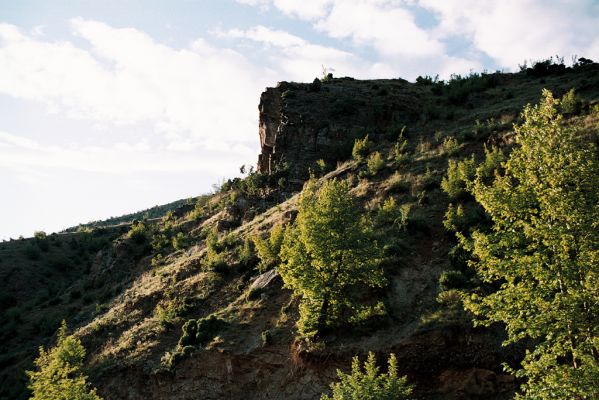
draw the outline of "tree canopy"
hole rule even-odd
[[[67,327],[64,320],[57,334],[57,342],[56,346],[47,350],[40,346],[40,356],[34,361],[37,371],[26,371],[30,381],[29,388],[32,392],[31,400],[101,400],[94,389],[90,388],[87,378],[82,374],[81,370],[85,356],[85,350],[79,339],[67,335]]]
[[[300,308],[300,320],[298,324],[301,333],[310,336],[321,332],[326,328],[336,322],[357,320],[373,309],[356,300],[355,294],[365,287],[382,287],[385,282],[384,274],[379,264],[381,253],[377,244],[362,217],[361,211],[350,191],[349,182],[334,179],[325,182],[319,190],[316,181],[310,181],[302,193],[299,203],[299,213],[293,225],[287,228],[281,250],[281,263],[278,269],[286,286],[302,296]]]
[[[407,383],[407,378],[398,376],[397,360],[394,354],[391,354],[388,360],[388,364],[387,373],[380,373],[380,369],[376,366],[376,362],[374,354],[370,352],[362,370],[358,357],[353,357],[352,364],[351,373],[347,374],[339,370],[337,372],[340,381],[331,384],[332,396],[323,395],[320,400],[408,400],[412,392],[412,386]]]
[[[599,253],[598,242],[599,206],[599,168],[597,152],[589,133],[565,123],[558,111],[559,101],[545,90],[540,105],[526,107],[523,113],[524,123],[515,127],[517,144],[504,166],[504,173],[497,172],[491,183],[485,183],[479,173],[470,191],[492,219],[493,225],[490,231],[475,231],[468,237],[461,236],[462,244],[473,253],[472,263],[482,280],[498,290],[482,290],[468,298],[465,306],[476,315],[479,324],[504,323],[508,334],[507,344],[527,338],[534,344],[514,374],[526,380],[520,399],[590,399],[599,397]]]

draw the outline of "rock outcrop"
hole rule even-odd
[[[271,173],[284,162],[289,169],[290,182],[301,182],[305,179],[310,168],[314,169],[316,160],[323,159],[329,167],[335,167],[336,162],[350,158],[354,139],[369,134],[372,139],[381,136],[395,138],[403,126],[419,117],[422,101],[419,91],[403,80],[359,81],[348,78],[338,78],[319,85],[281,82],[275,88],[268,88],[262,93],[259,106],[259,132],[261,149],[256,170],[263,173]]]

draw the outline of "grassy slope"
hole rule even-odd
[[[4,243],[0,247],[3,305],[0,353],[1,397],[18,398],[22,369],[28,367],[36,346],[47,343],[59,320],[65,317],[83,340],[90,354],[90,374],[106,398],[118,398],[118,371],[144,370],[142,375],[165,370],[164,354],[174,351],[184,321],[215,314],[226,322],[209,345],[174,365],[176,372],[184,374],[190,363],[223,354],[248,354],[266,363],[268,353],[287,358],[294,336],[293,324],[297,304],[277,280],[260,293],[249,290],[256,275],[255,260],[239,262],[243,239],[268,231],[273,224],[289,221],[295,211],[297,195],[284,200],[274,195],[264,199],[230,190],[202,200],[196,211],[180,212],[149,227],[147,236],[171,238],[181,231],[185,240],[175,248],[169,240],[158,250],[151,250],[150,240],[134,241],[118,229],[96,229],[91,232],[50,236],[48,252],[40,250],[38,260],[28,248],[40,246],[34,239]],[[334,374],[334,367],[345,366],[353,353],[396,351],[406,373],[419,382],[437,379],[436,387],[421,389],[422,395],[432,398],[442,385],[439,377],[453,367],[472,367],[473,352],[478,352],[478,367],[496,370],[501,357],[492,334],[481,340],[477,332],[469,334],[468,321],[436,303],[438,274],[449,268],[447,253],[454,241],[441,225],[448,201],[438,187],[449,157],[465,158],[472,153],[482,153],[483,143],[509,145],[511,127],[524,103],[537,102],[542,87],[548,87],[560,94],[573,87],[588,103],[599,100],[597,69],[541,78],[502,74],[498,86],[470,94],[464,103],[449,101],[447,95],[433,95],[431,86],[409,85],[409,95],[417,97],[421,108],[406,129],[411,160],[402,164],[387,160],[384,168],[373,176],[364,176],[365,166],[350,160],[324,177],[351,178],[356,194],[373,217],[383,201],[392,196],[400,204],[412,204],[412,213],[406,232],[396,232],[380,226],[381,236],[390,240],[389,259],[385,267],[391,283],[384,293],[389,315],[377,326],[359,327],[350,332],[338,332],[326,338],[326,348],[307,351],[296,342],[292,347],[292,360],[299,362],[320,361],[323,379],[312,382],[316,394]],[[397,81],[339,81],[330,82],[339,92],[358,93],[365,101],[359,107],[395,98]],[[224,264],[220,265],[206,252],[206,235],[214,225],[222,232],[220,248]],[[324,107],[317,101],[305,101],[296,95],[288,104],[289,111],[310,113],[311,107]],[[392,131],[390,122],[378,119],[370,126],[355,127],[361,132]],[[394,142],[382,139],[393,135],[380,135],[374,149],[386,156]],[[448,342],[449,332],[457,327],[472,343]],[[453,151],[442,144],[447,136],[459,138],[459,147]],[[268,330],[272,339],[262,348],[262,333]],[[239,388],[248,377],[240,373]],[[483,125],[473,132],[477,119]],[[158,307],[172,311],[165,316]],[[247,390],[262,390],[250,385]]]

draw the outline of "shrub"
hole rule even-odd
[[[253,239],[260,261],[258,268],[262,272],[274,267],[280,262],[279,254],[284,236],[284,228],[282,224],[277,224],[272,228],[268,238],[264,239],[258,236],[254,237]]]
[[[315,78],[309,87],[309,91],[314,92],[319,92],[321,89],[322,84],[320,80],[321,79]]]
[[[397,361],[395,355],[391,354],[388,361],[387,373],[381,373],[379,367],[376,366],[376,362],[374,354],[370,352],[362,370],[358,357],[353,357],[352,364],[351,373],[347,374],[339,370],[337,372],[339,381],[330,385],[332,393],[331,397],[327,395],[322,395],[321,400],[381,400],[386,399],[401,400],[405,400],[409,399],[412,393],[412,386],[407,383],[407,378],[398,376],[398,372]]]
[[[192,319],[188,320],[182,327],[182,335],[179,341],[179,347],[192,346],[204,346],[215,337],[222,328],[226,325],[225,321],[213,315],[196,320]]]
[[[570,89],[567,93],[563,95],[559,103],[561,112],[566,115],[575,115],[579,114],[582,108],[582,102],[575,93],[575,89]]]
[[[238,258],[239,262],[239,266],[247,269],[252,268],[255,266],[258,260],[256,256],[255,248],[252,240],[245,239],[242,246],[240,248]]]
[[[476,170],[475,167],[475,160],[474,155],[471,158],[460,161],[450,159],[448,164],[447,175],[442,178],[441,185],[442,190],[448,195],[451,200],[456,200],[467,194],[466,189],[469,183],[474,178]]]
[[[186,239],[185,235],[181,232],[178,232],[172,239],[172,245],[175,250],[179,250],[183,249],[186,245]]]
[[[363,161],[364,158],[369,151],[371,144],[369,140],[369,136],[367,135],[362,139],[355,139],[352,151],[352,155],[355,160],[359,162]]]
[[[43,231],[35,231],[34,234],[34,238],[38,240],[43,240],[47,238],[47,234]]]
[[[445,291],[452,289],[462,289],[468,286],[469,279],[460,271],[452,270],[442,272],[439,278],[439,283],[441,290]]]
[[[373,153],[368,157],[367,164],[368,171],[371,176],[375,175],[382,170],[385,166],[385,164],[382,158],[380,153],[378,151]]]
[[[141,244],[147,242],[151,236],[151,232],[149,226],[143,221],[134,221],[132,224],[130,229],[127,234],[127,237],[132,240],[136,243]]]
[[[408,162],[410,158],[410,156],[407,150],[408,145],[408,141],[403,136],[404,131],[403,128],[392,150],[392,157],[396,164],[402,164]]]
[[[441,148],[444,153],[450,156],[454,154],[458,151],[459,147],[459,144],[457,139],[453,137],[446,137],[441,145]]]

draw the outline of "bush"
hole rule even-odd
[[[439,283],[441,290],[445,291],[452,289],[462,289],[468,287],[469,280],[462,272],[454,270],[449,270],[442,273],[439,278]]]
[[[182,335],[178,343],[179,347],[192,346],[204,346],[216,336],[221,329],[225,327],[226,323],[225,321],[213,315],[210,316],[196,320],[192,319],[188,320],[182,327]]]
[[[181,232],[177,233],[172,239],[172,245],[175,250],[179,250],[183,249],[186,245],[187,240],[186,239],[185,235]]]
[[[347,374],[339,370],[337,372],[339,381],[330,385],[332,393],[332,397],[325,395],[321,396],[321,400],[381,400],[386,399],[401,400],[405,400],[409,399],[412,393],[412,386],[407,383],[407,377],[398,377],[397,361],[395,355],[391,354],[388,361],[387,373],[380,373],[380,369],[376,366],[376,362],[374,354],[370,352],[362,370],[358,357],[353,357],[352,364],[351,373]]]
[[[126,236],[134,242],[139,244],[146,243],[149,239],[151,235],[151,231],[148,225],[143,221],[134,221],[131,226],[130,230],[128,232]]]
[[[404,130],[403,128],[392,150],[392,158],[397,164],[401,164],[405,163],[409,161],[410,157],[409,153],[407,152],[408,142],[403,136]]]
[[[476,171],[475,166],[475,160],[474,155],[471,158],[460,161],[452,160],[450,159],[448,164],[447,175],[442,178],[441,185],[442,190],[449,196],[450,200],[456,200],[462,197],[467,193],[466,189],[468,185],[473,179]]]
[[[378,151],[373,153],[368,157],[367,164],[368,171],[371,176],[375,175],[382,170],[385,166],[385,164],[382,158],[380,153]]]
[[[263,272],[274,267],[280,263],[279,254],[284,237],[284,228],[282,224],[277,224],[272,228],[268,238],[264,239],[258,236],[254,237],[253,239],[260,261],[258,267],[261,272]]]
[[[582,102],[575,93],[574,89],[570,89],[567,93],[563,95],[560,101],[560,110],[563,114],[568,115],[578,115],[582,108]]]
[[[459,147],[459,144],[457,139],[453,137],[448,137],[447,136],[441,145],[442,152],[450,156],[454,154],[458,151]]]
[[[367,135],[362,139],[355,139],[352,151],[352,155],[355,160],[359,162],[363,161],[371,146],[371,142],[369,140],[369,136]]]

